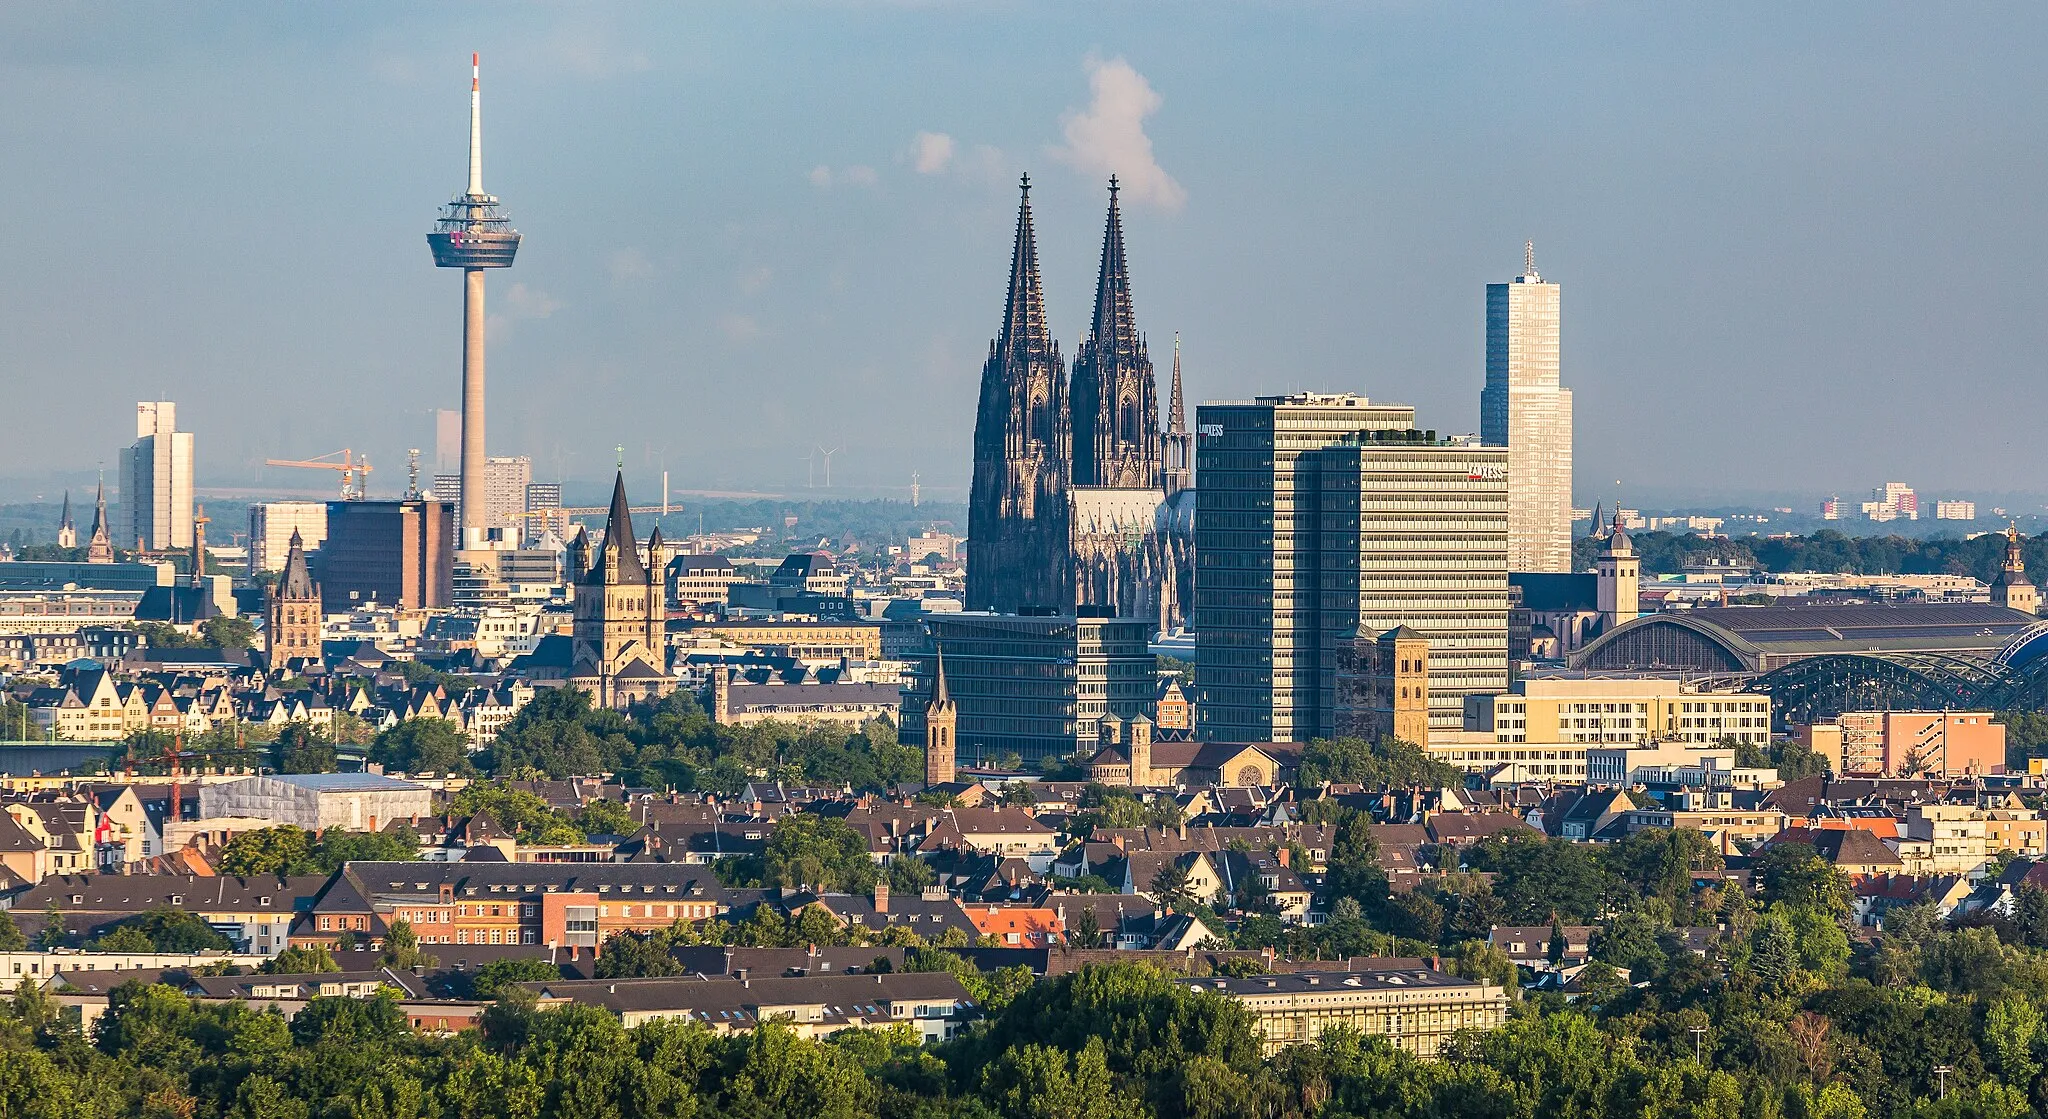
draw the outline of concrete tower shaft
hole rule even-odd
[[[522,239],[501,210],[497,198],[483,192],[481,177],[480,59],[473,53],[468,176],[466,190],[444,207],[433,231],[426,235],[437,267],[464,269],[464,329],[462,394],[461,481],[462,547],[480,547],[484,528],[497,527],[484,524],[485,456],[485,385],[484,360],[485,291],[482,269],[510,267]]]

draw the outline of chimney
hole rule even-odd
[[[876,912],[886,914],[888,910],[890,898],[890,892],[887,877],[883,876],[878,878],[874,888],[874,907]]]

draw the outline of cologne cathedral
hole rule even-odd
[[[1183,625],[1192,590],[1193,538],[1192,438],[1187,428],[1176,345],[1167,430],[1162,435],[1156,379],[1144,336],[1136,328],[1115,179],[1112,183],[1091,331],[1076,351],[1071,376],[1047,327],[1026,176],[1024,180],[1003,322],[983,368],[975,433],[967,567],[967,609],[1005,612],[1094,608],[1154,620],[1162,631]]]

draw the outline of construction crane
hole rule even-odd
[[[354,457],[351,449],[345,449],[309,460],[291,460],[265,459],[265,465],[299,468],[336,470],[341,472],[340,498],[346,501],[362,500],[366,495],[367,475],[372,469],[366,455],[359,460]]]

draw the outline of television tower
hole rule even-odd
[[[464,269],[464,314],[460,481],[461,548],[482,547],[486,513],[484,394],[484,269],[511,267],[522,238],[499,208],[497,197],[484,193],[481,178],[480,70],[478,55],[473,54],[468,176],[466,191],[445,205],[433,231],[426,235],[437,267]]]

